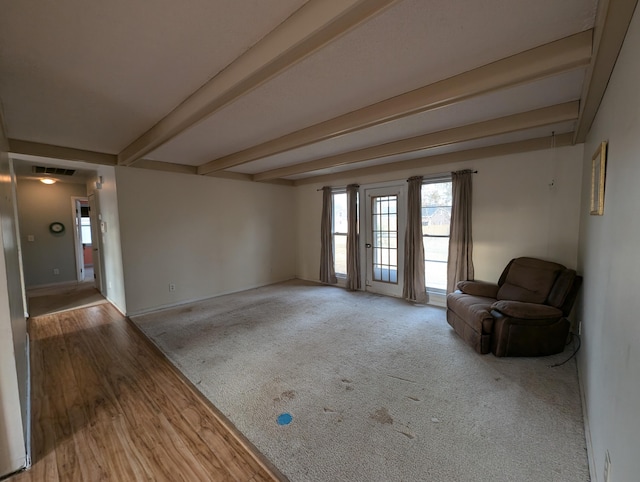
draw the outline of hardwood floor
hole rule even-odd
[[[279,480],[283,477],[243,439],[208,402],[188,384],[158,350],[153,346],[112,305],[104,304],[83,309],[30,319],[29,327],[31,343],[33,468],[8,479],[12,482],[70,480],[86,481],[113,480],[258,481]]]

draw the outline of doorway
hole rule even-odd
[[[394,186],[369,188],[364,189],[364,213],[362,217],[365,221],[365,248],[366,252],[365,275],[365,290],[372,292],[401,298],[403,289],[404,237],[406,220],[405,209],[405,192],[406,188],[403,184]]]
[[[94,281],[94,268],[92,246],[91,224],[89,214],[89,203],[87,197],[72,197],[72,206],[74,218],[74,242],[76,253],[76,263],[77,281],[80,283]]]

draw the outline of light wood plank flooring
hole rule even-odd
[[[111,304],[102,305],[31,319],[29,325],[31,341],[33,467],[11,478],[10,482],[70,480],[86,481],[113,480],[257,481],[276,480],[283,477],[237,433],[217,410],[185,381],[174,367]]]

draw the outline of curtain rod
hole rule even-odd
[[[350,184],[343,188],[341,187],[337,189],[345,189],[351,186],[359,188],[361,186],[358,184]],[[316,191],[318,192],[323,190],[324,188],[323,186],[322,188],[318,188]],[[330,188],[333,189],[335,188]]]
[[[430,177],[422,176],[423,180],[427,181],[440,179],[443,178],[447,178],[449,177],[444,174],[438,174],[440,175],[428,176]],[[420,176],[412,176],[412,177],[406,180],[406,182],[408,182],[414,177],[422,177]],[[477,169],[470,172],[474,174],[478,173]],[[453,171],[450,173],[452,174],[455,172]]]
[[[474,174],[478,173],[478,170],[474,170],[472,171],[470,172]],[[316,191],[318,192],[323,190],[325,188],[318,188]],[[434,176],[434,178],[438,178],[440,176]],[[409,180],[405,181],[408,182],[409,182]],[[454,171],[450,172],[453,173],[453,172]],[[425,178],[428,179],[430,178]]]

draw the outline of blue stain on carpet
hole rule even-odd
[[[293,418],[291,414],[287,413],[282,413],[277,417],[277,421],[278,425],[287,425],[291,423],[292,419]]]

